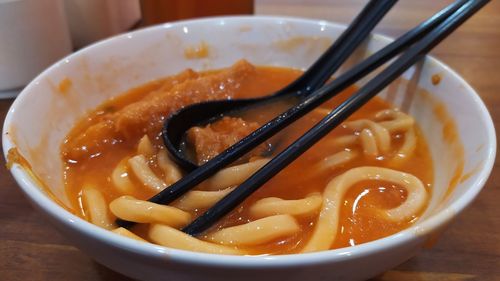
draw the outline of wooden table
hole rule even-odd
[[[21,193],[7,169],[0,169],[0,280],[130,280],[96,263],[68,243],[39,213],[35,212]],[[417,256],[373,280],[500,280],[500,188],[500,176],[495,169],[484,189],[476,200],[451,226],[433,248],[424,250]],[[500,0],[495,0],[434,50],[433,55],[444,61],[464,77],[479,93],[489,108],[496,125],[500,125],[500,82]],[[316,18],[348,23],[366,1],[355,0],[256,0],[256,14],[276,14]],[[384,35],[397,36],[451,1],[435,0],[422,0],[418,1],[402,0],[388,15],[376,30]],[[3,99],[0,103],[0,114],[3,119],[12,101]],[[500,164],[498,159],[495,168]]]

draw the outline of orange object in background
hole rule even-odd
[[[223,15],[252,14],[254,13],[254,0],[188,0],[141,0],[142,20],[142,25],[144,26],[171,21],[192,18],[212,16]]]

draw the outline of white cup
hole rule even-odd
[[[30,81],[39,73],[56,61],[72,51],[71,42],[62,1],[58,0],[0,0],[0,98],[4,98],[26,85]]]
[[[138,23],[141,17],[140,4],[138,0],[65,0],[65,7],[72,39],[73,47],[80,48],[102,39],[128,30],[133,26]]]

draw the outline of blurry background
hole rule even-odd
[[[215,1],[197,0],[89,0],[64,0],[64,4],[70,28],[73,45],[76,49],[93,42],[110,36],[119,33],[139,27],[143,27],[155,24],[178,20],[211,16],[238,14],[253,14],[254,10],[254,4],[253,0],[217,0]]]
[[[348,23],[368,0],[141,0],[65,0],[65,14],[70,16],[68,27],[71,31],[72,46],[76,48],[116,33],[161,22],[189,17],[196,17],[220,14],[243,13],[268,14],[311,18]],[[125,277],[111,271],[96,263],[72,246],[43,218],[31,208],[7,170],[0,169],[0,274],[0,280],[130,280]],[[494,170],[486,186],[473,204],[446,231],[444,239],[436,240],[432,247],[423,250],[419,255],[376,279],[386,281],[391,280],[416,281],[425,280],[500,280],[500,174]],[[494,0],[432,51],[432,55],[449,65],[470,83],[479,93],[489,108],[496,127],[500,126],[500,94],[500,0]],[[401,0],[378,26],[376,32],[396,37],[448,4],[450,0]],[[55,5],[63,0],[24,0],[6,1],[0,0],[0,69],[5,62],[6,54],[1,54],[5,45],[16,38],[2,36],[1,30],[12,30],[13,26],[8,26],[1,21],[2,5],[8,2],[28,2],[51,1]],[[3,119],[12,101],[0,99],[0,115]],[[49,14],[39,10],[33,17],[38,14],[48,18]],[[27,28],[20,23],[19,27]],[[500,164],[498,159],[495,168]]]
[[[0,0],[0,98],[11,98],[17,96],[24,86],[43,70],[61,58],[76,50],[95,42],[120,33],[154,24],[183,19],[220,15],[241,14],[254,14],[254,0],[218,0],[214,1],[198,0],[25,0]]]

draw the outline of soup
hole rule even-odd
[[[143,85],[104,103],[82,119],[69,134],[60,149],[65,165],[64,173],[66,189],[72,204],[81,217],[99,226],[131,238],[174,248],[211,253],[250,255],[302,253],[332,249],[360,244],[396,233],[408,227],[417,220],[427,204],[432,187],[433,171],[430,152],[414,119],[381,99],[374,98],[304,154],[268,182],[237,208],[200,236],[192,237],[179,231],[260,168],[275,154],[292,142],[356,90],[353,86],[307,115],[267,143],[261,146],[204,182],[168,206],[151,203],[146,200],[181,178],[185,174],[170,158],[162,143],[160,133],[163,122],[168,115],[189,104],[207,100],[264,96],[280,89],[298,77],[302,71],[288,68],[254,66],[243,60],[226,69],[198,72],[188,69],[176,75]],[[283,104],[261,110],[257,116],[227,117],[209,126],[194,128],[189,131],[187,141],[199,163],[204,163],[283,109]],[[116,217],[139,223],[129,229],[119,228],[113,223]]]

